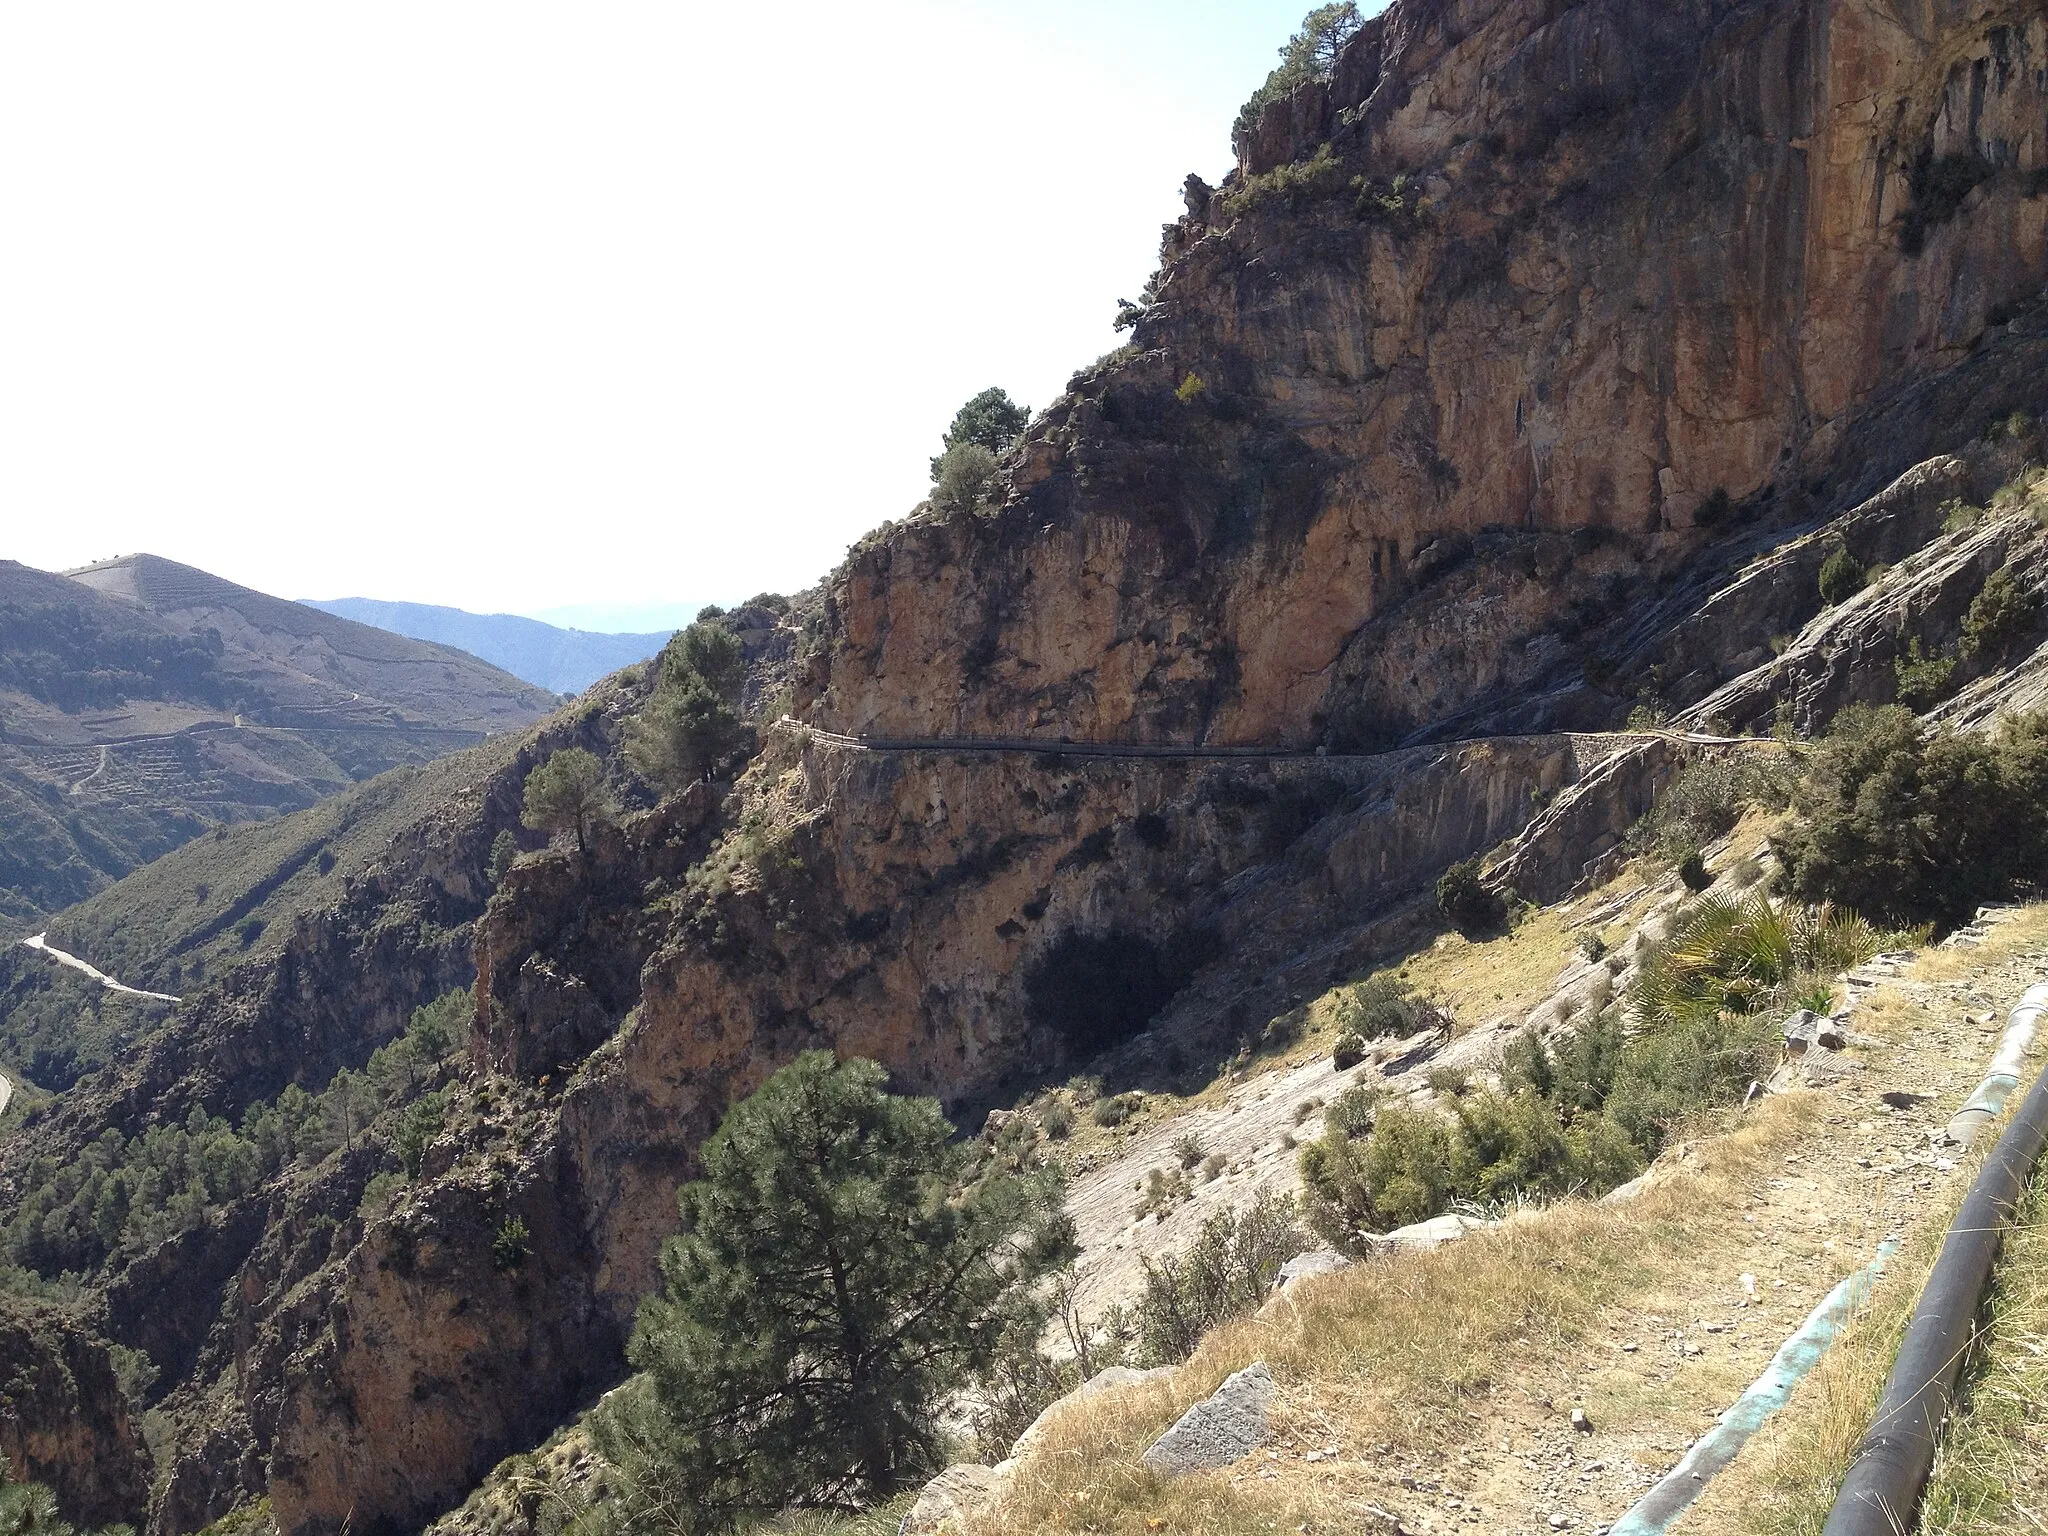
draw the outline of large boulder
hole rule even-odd
[[[899,1526],[898,1536],[961,1536],[969,1522],[991,1504],[1000,1492],[997,1471],[982,1464],[957,1464],[946,1469],[927,1485]]]
[[[1255,1450],[1267,1436],[1267,1415],[1276,1389],[1268,1366],[1262,1360],[1228,1377],[1212,1396],[1193,1406],[1141,1457],[1145,1466],[1170,1477],[1229,1465]]]

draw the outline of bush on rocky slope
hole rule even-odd
[[[1674,1126],[1704,1109],[1731,1102],[1767,1070],[1776,1046],[1774,1023],[1802,1000],[1825,1006],[1826,979],[1896,940],[1851,913],[1773,903],[1760,895],[1743,904],[1709,897],[1693,906],[1662,946],[1646,959],[1629,997],[1547,1038],[1525,1032],[1506,1051],[1499,1089],[1449,1095],[1448,1113],[1395,1105],[1371,1118],[1333,1116],[1300,1160],[1307,1220],[1326,1243],[1351,1254],[1367,1251],[1373,1235],[1439,1214],[1459,1202],[1481,1207],[1611,1189],[1628,1180],[1660,1149]]]
[[[2040,881],[2048,854],[2048,721],[2036,715],[2011,721],[1995,736],[1957,734],[1926,726],[1903,708],[1854,706],[1844,711],[1817,750],[1796,798],[1797,822],[1773,841],[1788,892],[1806,901],[1834,901],[1879,922],[1949,927],[1967,921],[1979,904],[2008,898],[2022,885]]]

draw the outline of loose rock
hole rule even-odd
[[[957,1464],[940,1473],[925,1488],[899,1526],[898,1536],[939,1536],[942,1531],[957,1533],[996,1496],[998,1478],[993,1468],[978,1464]]]
[[[1267,1416],[1275,1390],[1269,1367],[1262,1360],[1228,1377],[1211,1397],[1193,1406],[1141,1458],[1146,1467],[1169,1476],[1229,1465],[1255,1450],[1267,1434]]]

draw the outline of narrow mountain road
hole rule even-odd
[[[836,746],[881,753],[953,752],[1013,754],[1017,753],[1135,759],[1166,758],[1241,759],[1371,758],[1392,756],[1420,748],[1408,747],[1368,753],[1332,753],[1314,746],[1191,745],[1078,741],[1065,739],[959,736],[898,738],[848,734],[826,731],[784,714],[775,724],[781,728],[808,731],[812,737]],[[1768,738],[1723,736],[1693,731],[1654,729],[1642,730],[1530,733],[1530,737],[1494,736],[1455,738],[1420,745],[1445,747],[1483,741],[1529,739],[1535,736],[1570,735],[1621,746],[1651,739],[1702,745],[1753,745]]]
[[[69,791],[71,796],[80,796],[84,791],[86,786],[107,772],[110,759],[110,749],[108,745],[102,744],[99,748],[99,761],[92,773],[72,784]]]
[[[45,932],[21,940],[24,946],[45,954],[60,964],[80,971],[109,990],[116,993],[176,1003],[182,1000],[178,996],[136,988],[120,982],[83,960],[46,942]],[[0,1107],[4,1107],[4,1101],[0,1101]]]

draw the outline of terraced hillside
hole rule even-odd
[[[535,721],[555,705],[553,696],[451,647],[419,642],[266,596],[172,561],[142,554],[63,576],[0,561],[0,934],[28,932],[43,915],[85,898],[124,874],[211,828],[296,810],[399,764],[423,762]]]

